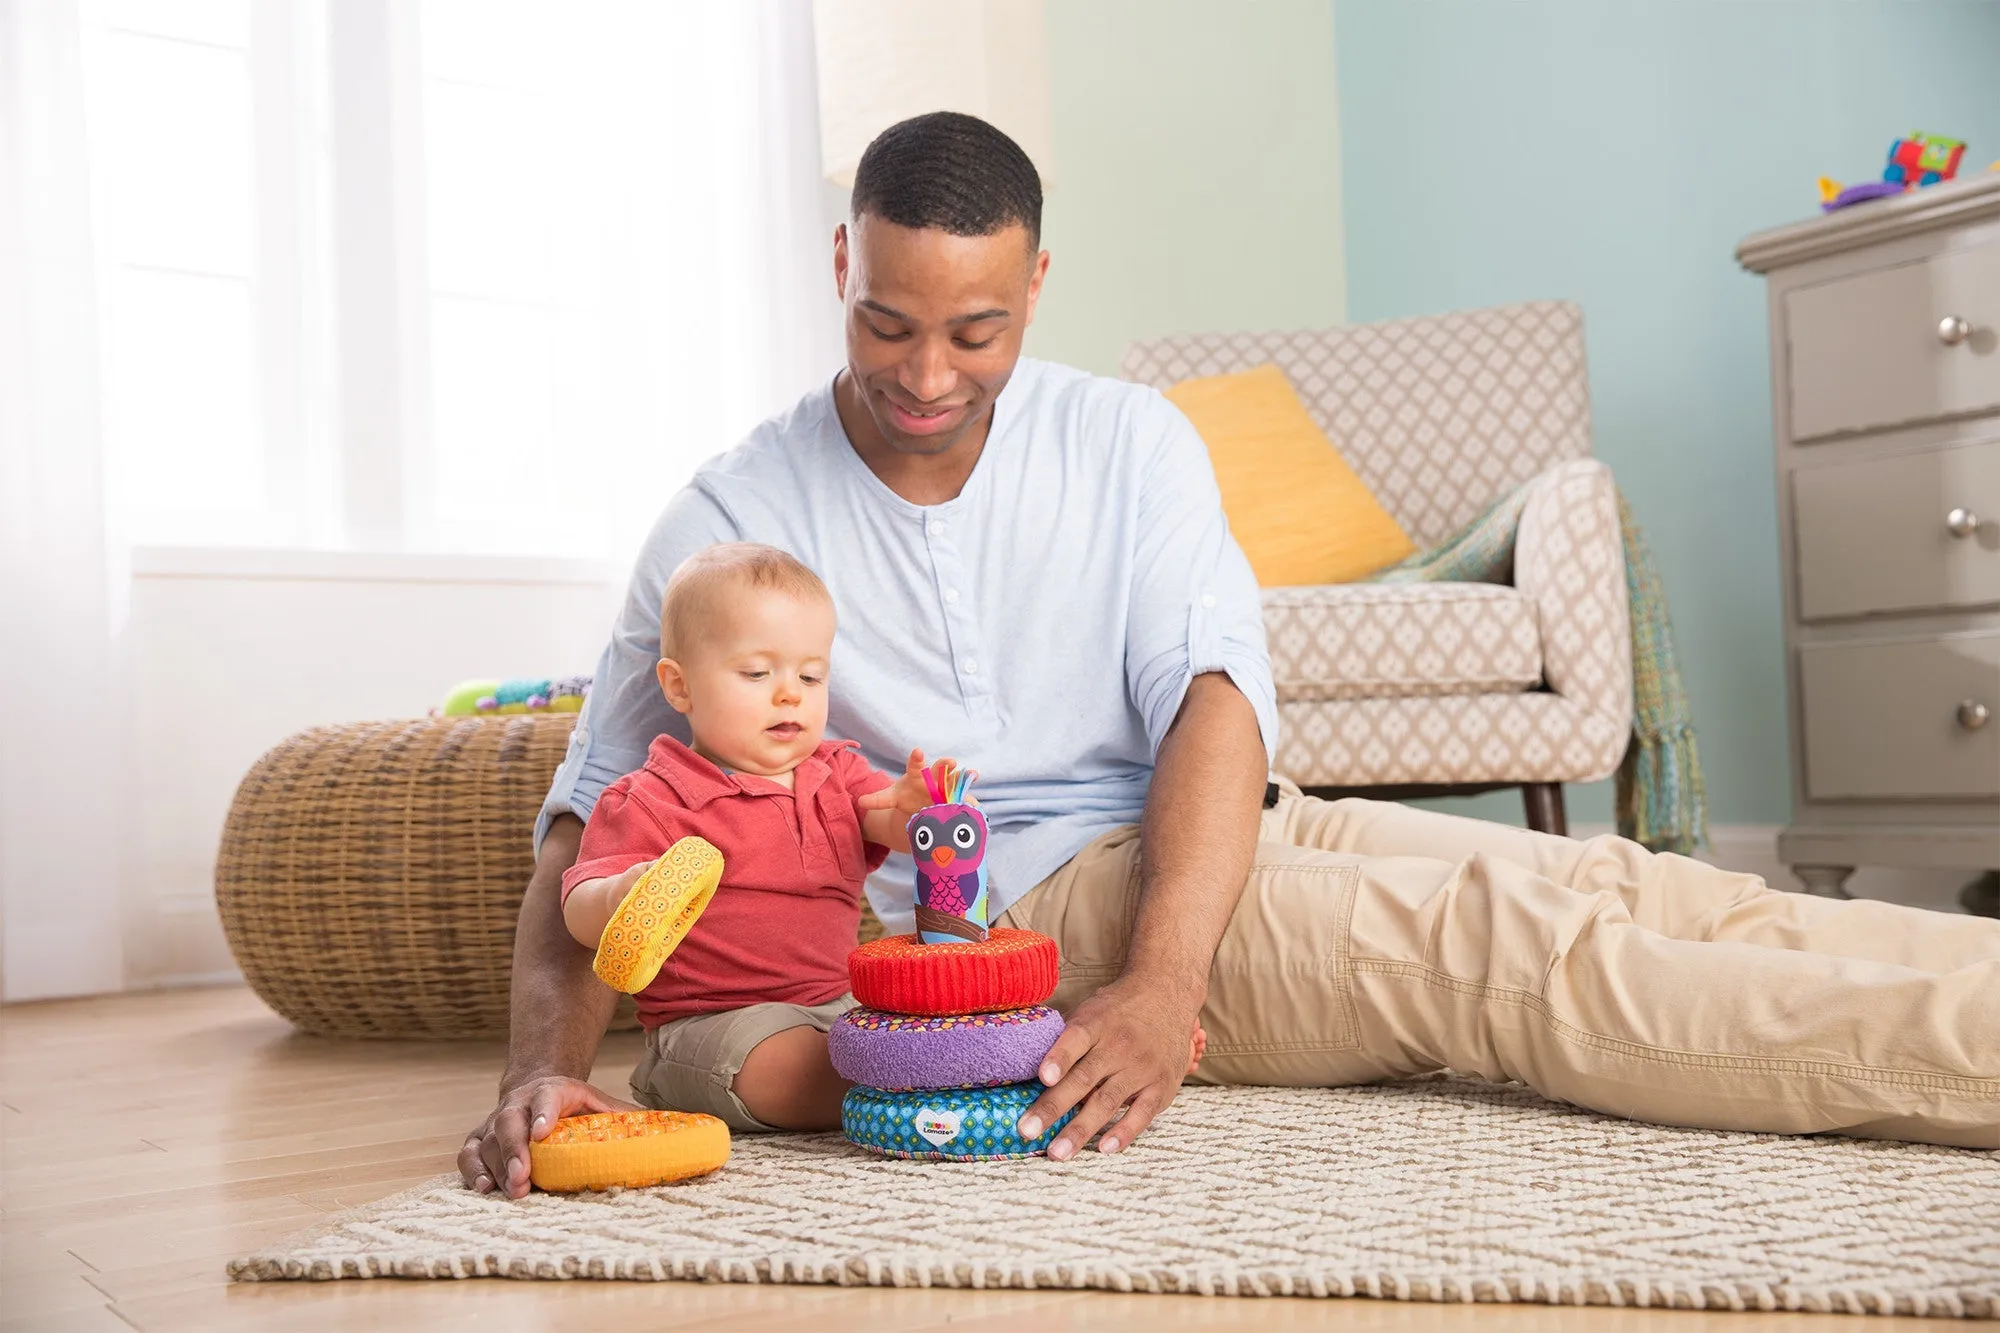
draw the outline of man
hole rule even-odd
[[[1233,1083],[1336,1085],[1449,1068],[1528,1083],[1553,1098],[1661,1123],[1789,1132],[1833,1132],[2000,1146],[2000,922],[1804,897],[1610,837],[1582,843],[1379,803],[1265,795],[1277,716],[1254,578],[1227,530],[1203,446],[1185,419],[1153,391],[1019,358],[1049,264],[1039,247],[1040,183],[1019,147],[980,120],[941,113],[891,127],[863,155],[833,266],[846,317],[848,364],[834,381],[703,469],[669,505],[639,562],[626,607],[545,808],[516,943],[511,1051],[497,1110],[466,1140],[459,1167],[474,1189],[526,1192],[526,1144],[562,1116],[617,1105],[584,1082],[614,999],[562,926],[556,889],[598,790],[641,762],[652,736],[679,725],[652,689],[660,588],[680,558],[717,540],[760,540],[792,551],[825,579],[840,613],[830,731],[857,739],[878,765],[919,745],[975,764],[992,832],[993,907],[1000,922],[1054,935],[1065,963],[1056,1002],[1070,1022],[1041,1073],[1049,1088],[1022,1119],[1024,1136],[1078,1106],[1050,1155],[1126,1148],[1176,1094],[1197,1020],[1209,1034],[1202,1077]],[[911,878],[895,862],[870,890],[886,921],[907,919]]]

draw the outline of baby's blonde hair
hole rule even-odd
[[[680,660],[697,636],[701,618],[711,612],[722,595],[734,588],[759,588],[776,590],[802,598],[818,598],[832,606],[831,596],[821,579],[808,567],[789,553],[765,544],[743,542],[713,544],[687,557],[670,576],[661,602],[661,657]]]

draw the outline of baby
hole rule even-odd
[[[872,770],[851,743],[826,741],[827,675],[837,621],[831,597],[820,579],[796,558],[769,546],[730,542],[690,556],[670,577],[663,599],[657,676],[666,700],[690,723],[692,746],[664,734],[653,742],[644,767],[608,786],[589,816],[576,862],[562,880],[564,921],[577,941],[594,949],[623,899],[647,868],[681,838],[699,835],[721,851],[722,886],[654,979],[637,996],[648,1047],[631,1076],[635,1096],[646,1105],[711,1113],[739,1130],[837,1128],[846,1084],[830,1066],[825,1031],[850,1006],[846,961],[857,935],[862,880],[893,850],[908,851],[906,823],[931,801],[922,778],[924,755],[913,751],[900,779]]]

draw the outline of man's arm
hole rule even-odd
[[[1076,1008],[1040,1074],[1051,1087],[1024,1115],[1020,1130],[1030,1138],[1074,1105],[1079,1113],[1051,1145],[1051,1156],[1069,1157],[1127,1105],[1126,1117],[1099,1141],[1104,1152],[1126,1146],[1178,1092],[1216,948],[1240,895],[1253,857],[1262,795],[1278,727],[1257,580],[1228,527],[1207,449],[1184,415],[1156,394],[1132,408],[1132,448],[1144,453],[1134,527],[1124,662],[1129,697],[1153,747],[1154,771],[1142,819],[1140,896],[1124,974]]]
[[[1187,1070],[1190,1039],[1206,996],[1210,963],[1247,878],[1257,837],[1268,760],[1253,707],[1226,674],[1210,673],[1195,677],[1159,753],[1142,823],[1141,888],[1126,969],[1120,977],[1077,1007],[1039,1074],[1050,1087],[1025,1114],[1020,1132],[1029,1139],[1080,1101],[1077,1115],[1050,1146],[1050,1155],[1059,1160],[1072,1155],[1127,1105],[1123,1119],[1100,1140],[1100,1150],[1111,1153],[1132,1142],[1173,1099]]]
[[[603,1094],[587,1082],[599,1042],[613,1014],[618,996],[593,973],[591,952],[573,941],[561,917],[561,875],[575,861],[584,825],[573,815],[558,815],[543,838],[519,914],[511,980],[509,1056],[496,1109],[467,1138],[457,1161],[466,1186],[483,1193],[498,1188],[512,1199],[526,1195],[529,1185],[528,1139],[542,1137],[564,1115],[632,1108]]]

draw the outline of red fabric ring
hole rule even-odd
[[[1059,955],[1054,939],[1036,932],[994,927],[985,942],[922,944],[914,934],[885,937],[860,946],[848,956],[852,992],[861,1005],[893,1013],[942,1016],[1024,1008],[1042,1004],[1053,994],[1059,979]]]

